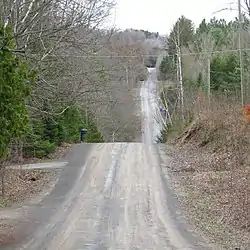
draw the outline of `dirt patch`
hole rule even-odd
[[[9,224],[3,223],[1,223],[0,226],[0,244],[11,243],[14,239],[13,233],[14,231],[14,226]]]
[[[52,190],[58,178],[60,171],[59,169],[49,169],[44,170],[38,169],[24,169],[20,171],[20,169],[11,169],[6,167],[4,178],[4,196],[1,196],[2,184],[0,181],[0,244],[2,247],[22,241],[24,233],[29,229],[30,231],[35,230],[36,225],[35,221],[30,222],[26,216],[26,211],[30,205],[39,203],[41,199],[43,199],[46,194]],[[65,143],[56,149],[55,153],[51,155],[46,159],[33,158],[25,159],[24,164],[47,162],[55,159],[60,160],[70,151],[72,144],[67,144]],[[11,166],[12,163],[8,162]],[[28,206],[22,206],[27,204]]]
[[[51,182],[56,180],[58,172],[58,170],[22,170],[22,171],[15,169],[6,169],[4,180],[4,197],[0,197],[0,207],[9,207],[15,203],[19,203],[30,198],[41,191],[48,186]],[[2,188],[2,184],[0,184],[0,191]]]
[[[250,227],[249,223],[250,217],[250,208],[249,199],[245,196],[250,195],[249,182],[250,170],[245,166],[236,165],[237,161],[237,157],[232,153],[217,153],[193,146],[191,143],[183,146],[172,148],[169,152],[174,159],[169,169],[173,179],[173,183],[182,207],[183,212],[189,219],[191,223],[195,225],[198,230],[204,232],[211,240],[222,248],[229,249],[235,249],[238,247],[241,249],[250,249]]]
[[[0,197],[0,245],[2,246],[10,244],[13,244],[22,240],[23,230],[28,230],[29,226],[35,228],[35,221],[29,222],[25,216],[27,207],[22,205],[25,204],[38,203],[44,195],[42,191],[45,190],[46,192],[53,188],[52,184],[56,183],[58,176],[60,170],[28,170],[6,169],[5,176],[4,197]],[[2,188],[1,184],[0,188]]]
[[[20,171],[19,169],[11,169],[7,167],[4,174],[4,196],[5,197],[1,196],[2,190],[2,184],[0,181],[0,207],[8,207],[14,204],[14,203],[18,203],[30,198],[41,191],[48,186],[48,184],[56,180],[58,174],[58,170],[53,169],[49,170],[33,169],[24,169]],[[23,164],[28,164],[46,162],[50,162],[55,159],[60,160],[71,150],[72,144],[68,144],[64,143],[59,147],[57,147],[56,152],[52,154],[46,159],[32,158],[24,159]],[[10,161],[4,164],[7,166],[12,164]]]

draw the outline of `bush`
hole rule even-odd
[[[212,59],[210,67],[211,67],[211,90],[216,91],[226,92],[232,94],[232,93],[236,93],[240,91],[240,72],[239,68],[240,68],[239,62],[238,55],[230,54],[221,56],[223,55],[216,56]]]
[[[32,145],[26,145],[24,148],[24,156],[28,158],[29,157],[34,157],[41,158],[46,157],[51,154],[55,152],[57,144],[49,141],[39,141],[37,142],[36,142]]]
[[[47,115],[39,118],[40,119],[32,119],[28,127],[28,130],[26,136],[24,153],[24,157],[47,157],[49,154],[54,153],[57,146],[64,142],[71,143],[76,143],[80,141],[80,129],[84,128],[88,130],[88,133],[85,141],[92,143],[103,142],[104,140],[95,123],[93,120],[93,116],[88,111],[88,121],[86,121],[85,116],[85,111],[74,106],[72,106],[61,115],[59,116],[51,116]]]

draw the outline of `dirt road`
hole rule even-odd
[[[142,120],[141,118],[142,126],[142,142],[147,144],[151,144],[155,142],[156,142],[157,137],[160,133],[162,126],[157,122],[161,121],[159,109],[158,104],[158,99],[156,87],[156,83],[157,79],[156,74],[156,70],[154,69],[149,69],[149,76],[147,81],[142,84],[141,89],[140,95],[141,97],[141,106]]]
[[[128,250],[137,249],[151,249],[156,250],[169,249],[209,249],[186,226],[178,213],[178,209],[167,178],[162,175],[161,164],[167,164],[168,159],[161,156],[158,146],[152,143],[158,126],[152,119],[155,108],[151,106],[152,102],[144,98],[150,95],[145,89],[153,84],[149,82],[143,86],[144,105],[142,118],[144,128],[143,143],[109,143],[90,145],[80,144],[72,151],[66,167],[52,194],[38,208],[34,208],[33,218],[36,216],[45,221],[28,236],[22,245],[18,245],[15,249],[44,250],[64,250],[97,249],[101,250],[110,249],[124,249]],[[85,153],[88,146],[89,154]]]
[[[112,143],[108,144],[103,144],[93,145],[90,153],[84,167],[80,171],[74,185],[62,204],[58,208],[45,227],[41,227],[32,237],[33,238],[19,249],[26,249],[39,250],[43,249],[56,250],[99,249],[204,249],[192,236],[186,238],[176,221],[173,208],[169,207],[167,195],[168,190],[164,184],[160,168],[159,153],[156,146],[139,143]]]

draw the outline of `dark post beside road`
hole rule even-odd
[[[81,129],[80,132],[80,142],[83,142],[86,136],[88,131],[86,130],[88,129]]]

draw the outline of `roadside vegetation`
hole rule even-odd
[[[183,16],[178,19],[168,37],[167,48],[167,56],[163,58],[159,67],[159,80],[164,82],[164,88],[161,93],[161,97],[169,111],[170,115],[165,129],[162,133],[161,141],[173,145],[172,154],[175,160],[171,167],[177,189],[182,193],[181,197],[183,208],[195,225],[215,241],[219,247],[224,246],[228,249],[233,249],[238,246],[242,249],[249,249],[250,245],[250,161],[249,155],[250,151],[249,106],[250,66],[249,62],[250,54],[247,48],[250,40],[249,31],[249,17],[247,13],[243,18],[242,28],[240,29],[238,20],[228,22],[214,18],[210,20],[203,20],[196,29],[191,21]],[[239,44],[239,35],[241,39]]]
[[[11,170],[6,166],[13,165],[22,165],[26,163],[63,158],[70,149],[72,144],[80,142],[80,129],[87,129],[88,133],[84,140],[86,142],[95,143],[107,141],[134,141],[140,134],[139,98],[138,94],[139,82],[147,78],[147,62],[154,59],[144,59],[143,55],[156,55],[162,42],[159,34],[147,31],[130,29],[123,31],[105,28],[106,23],[115,4],[113,0],[102,1],[98,0],[88,0],[83,2],[75,1],[50,0],[25,2],[12,0],[0,2],[0,128],[0,161],[1,193],[0,206],[22,200],[17,197],[28,197],[32,193],[36,193],[54,177],[55,171],[25,170]]]

